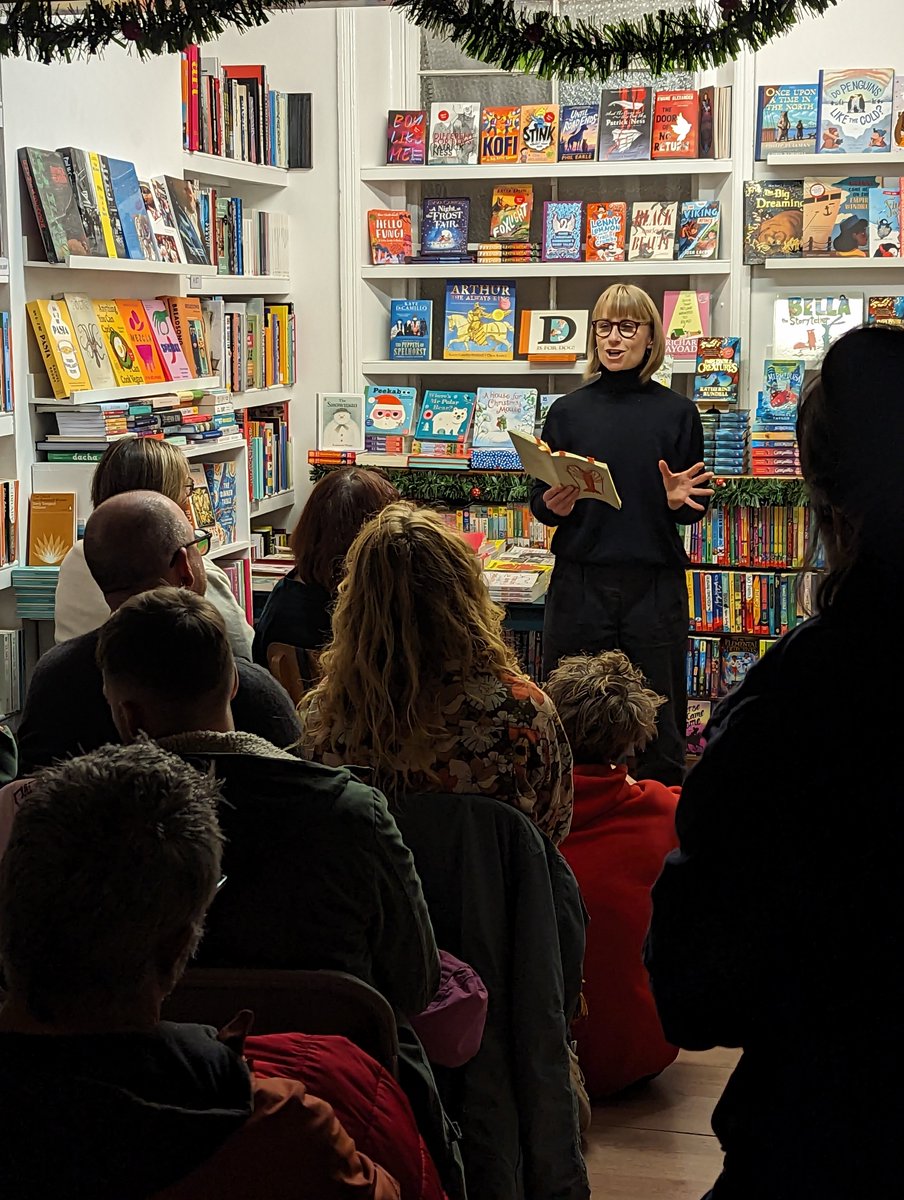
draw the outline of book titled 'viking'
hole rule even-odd
[[[407,210],[369,210],[368,221],[372,263],[376,265],[404,264],[412,253],[411,217]]]
[[[18,149],[18,156],[23,179],[31,201],[47,260],[53,263],[65,263],[71,255],[85,256],[89,254],[88,242],[76,199],[63,159],[57,152],[28,147]]]
[[[424,165],[426,161],[426,145],[427,123],[425,110],[390,110],[388,114],[387,127],[387,164]]]
[[[646,160],[650,159],[652,123],[652,94],[649,88],[641,87],[635,88],[628,87],[616,89],[603,89],[602,96],[599,141],[599,161],[618,160]]]
[[[681,202],[678,227],[676,254],[677,259],[707,259],[716,257],[719,243],[720,211],[720,203],[717,199],[712,201],[692,200]]]
[[[485,281],[452,280],[447,282],[445,291],[444,358],[448,360],[492,360],[513,358],[516,308],[516,292],[514,280]]]

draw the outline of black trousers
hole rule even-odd
[[[685,775],[687,710],[686,663],[689,619],[685,569],[629,566],[596,566],[557,560],[546,600],[543,637],[544,674],[548,675],[562,657],[584,652],[591,653],[620,648],[645,675],[653,689],[668,700],[658,712],[658,736],[641,755],[636,770],[639,778],[655,778],[666,784],[681,784]]]

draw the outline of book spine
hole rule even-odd
[[[117,257],[124,258],[129,257],[125,242],[121,220],[112,183],[109,161],[106,156],[100,155],[99,159],[103,189],[105,196],[109,218],[111,224],[114,243]]]
[[[19,161],[23,178],[32,203],[39,232],[41,236],[47,261],[54,263],[65,261],[59,257],[55,243],[47,221],[46,211],[38,189],[35,183],[27,150],[23,147],[19,152]]]
[[[113,227],[108,207],[100,158],[101,156],[95,152],[89,152],[89,158],[100,220],[105,246],[109,257],[114,258],[118,256]]]

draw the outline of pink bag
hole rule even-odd
[[[422,1044],[430,1062],[443,1067],[453,1068],[462,1066],[473,1058],[480,1048],[487,1016],[488,994],[486,987],[476,971],[447,952],[440,950],[441,976],[439,988],[431,1003],[425,1011],[411,1019],[411,1024]]]

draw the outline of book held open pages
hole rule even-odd
[[[546,443],[534,436],[528,436],[512,431],[509,435],[527,473],[554,486],[576,486],[579,490],[578,499],[593,498],[609,504],[619,510],[622,504],[607,464],[598,462],[593,459],[563,451],[552,451]]]

